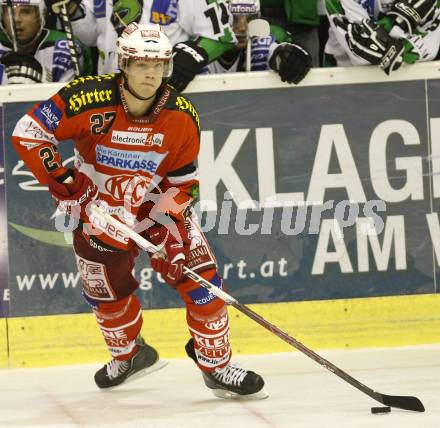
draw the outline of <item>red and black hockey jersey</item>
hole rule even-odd
[[[200,130],[198,113],[190,101],[167,85],[161,89],[148,115],[142,118],[133,118],[126,110],[120,87],[120,74],[82,77],[74,80],[49,99],[38,103],[18,121],[13,133],[12,142],[19,155],[34,174],[40,183],[45,184],[49,174],[56,178],[67,173],[57,150],[58,143],[64,140],[73,140],[77,160],[75,166],[97,185],[100,193],[98,198],[108,203],[108,210],[121,221],[139,216],[141,205],[145,208],[145,202],[153,203],[163,211],[175,216],[181,215],[190,202],[198,186],[198,173],[195,165],[200,143]],[[125,236],[113,236],[109,230],[107,234],[99,237],[104,243],[125,250],[132,244]]]

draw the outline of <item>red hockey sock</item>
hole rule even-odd
[[[186,304],[187,310],[187,321],[189,330],[194,340],[194,344],[195,352],[200,369],[207,372],[210,372],[217,368],[226,366],[231,358],[231,349],[229,341],[229,322],[226,304],[220,299],[216,297],[199,285],[189,279],[179,284],[177,289],[181,295]],[[214,269],[210,269],[199,274],[207,279],[217,287],[222,288],[222,281]]]
[[[96,318],[112,357],[119,360],[128,360],[137,350],[135,340],[141,329],[143,320],[142,315],[141,306],[136,296],[131,295],[121,300],[109,303],[99,303],[99,310],[94,310]]]

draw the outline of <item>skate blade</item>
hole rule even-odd
[[[160,360],[160,359],[157,361],[152,365],[144,369],[143,369],[128,377],[125,381],[118,385],[113,386],[108,388],[102,389],[102,391],[110,391],[114,389],[132,382],[133,381],[143,377],[143,376],[148,375],[161,369],[168,365],[169,361]]]
[[[212,389],[214,396],[224,399],[228,399],[248,401],[255,400],[260,400],[268,398],[269,396],[268,392],[263,388],[263,389],[253,394],[243,395],[238,394],[227,390],[219,389]]]
[[[159,359],[152,365],[135,373],[135,374],[127,378],[125,382],[122,382],[125,384],[130,381],[138,379],[144,376],[160,370],[166,366],[170,362],[162,360]]]

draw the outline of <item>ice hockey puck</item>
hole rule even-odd
[[[388,406],[384,406],[386,407],[372,407],[371,409],[371,413],[376,414],[388,413],[391,412],[391,408]]]

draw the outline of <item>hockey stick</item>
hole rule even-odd
[[[246,315],[265,328],[322,366],[367,395],[384,405],[423,413],[425,409],[422,403],[418,398],[410,396],[398,396],[382,394],[373,390],[360,382],[347,373],[313,351],[277,327],[266,320],[251,309],[238,301],[234,298],[185,266],[184,271],[185,275],[198,283],[216,296]],[[97,206],[92,204],[91,211],[97,216],[116,227],[128,236],[142,248],[150,252],[155,252],[159,249],[126,225],[117,220]]]
[[[79,62],[78,53],[76,48],[74,39],[73,34],[72,25],[67,10],[66,1],[62,1],[51,6],[55,13],[59,13],[66,36],[67,41],[70,54],[72,61],[75,74],[75,78],[81,75],[81,72]]]

